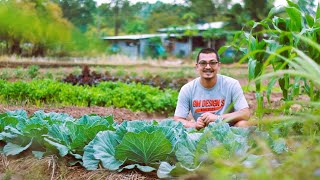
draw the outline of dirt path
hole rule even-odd
[[[150,114],[143,112],[133,112],[127,109],[122,108],[104,107],[92,106],[94,107],[78,107],[74,106],[60,107],[47,107],[25,106],[10,106],[8,105],[0,104],[0,112],[13,111],[11,110],[23,109],[27,112],[29,116],[33,114],[35,111],[42,110],[45,112],[65,113],[75,118],[79,118],[84,115],[93,114],[99,115],[100,116],[104,116],[113,115],[115,121],[120,122],[124,121],[125,120],[157,120],[169,118],[171,118],[164,115],[158,114]]]

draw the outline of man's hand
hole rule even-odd
[[[210,122],[214,122],[218,117],[219,116],[208,112],[205,113],[203,113],[198,119],[198,120],[201,119],[203,119],[201,120],[205,123],[206,127]]]
[[[197,128],[195,129],[199,130],[205,127],[205,124],[202,119],[198,118],[197,122],[186,120],[185,118],[174,116],[174,120],[180,122],[185,126],[183,127],[190,128]]]
[[[198,131],[199,130],[205,127],[206,125],[203,120],[199,117],[197,120],[196,125],[195,123],[195,127]]]

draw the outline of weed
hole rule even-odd
[[[53,74],[50,72],[46,72],[44,76],[46,78],[50,79],[54,79]]]
[[[37,65],[32,65],[28,67],[28,73],[29,77],[33,79],[34,78],[38,76],[39,70],[39,66]]]
[[[127,73],[125,71],[122,67],[118,69],[115,74],[117,75],[115,76],[123,76]]]
[[[72,74],[77,75],[81,74],[82,68],[80,66],[76,66],[78,67],[73,68]]]
[[[15,77],[18,78],[23,78],[24,73],[24,69],[23,71],[22,67],[17,67],[14,71]]]
[[[0,74],[0,79],[7,80],[10,78],[9,71],[6,69],[2,70],[2,72]]]

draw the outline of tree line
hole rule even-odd
[[[126,0],[112,0],[98,6],[94,0],[0,0],[0,54],[15,54],[23,56],[54,56],[91,55],[105,52],[106,46],[99,37],[116,35],[146,33],[156,33],[157,29],[161,28],[203,23],[217,21],[225,21],[225,30],[240,30],[245,28],[245,23],[251,20],[259,21],[267,16],[269,11],[273,6],[273,1],[259,0],[254,1],[248,0],[244,0],[240,3],[232,4],[230,0],[187,0],[182,4],[170,4],[157,1],[156,3],[140,2],[133,4]],[[216,32],[208,32],[203,35],[210,37],[216,36]],[[300,2],[307,2],[304,0],[297,0]],[[315,5],[309,2],[310,6]]]

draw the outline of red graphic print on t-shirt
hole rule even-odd
[[[216,111],[220,110],[224,106],[225,100],[223,99],[210,99],[206,100],[193,100],[193,102],[192,104],[195,109],[195,113],[200,113]]]

